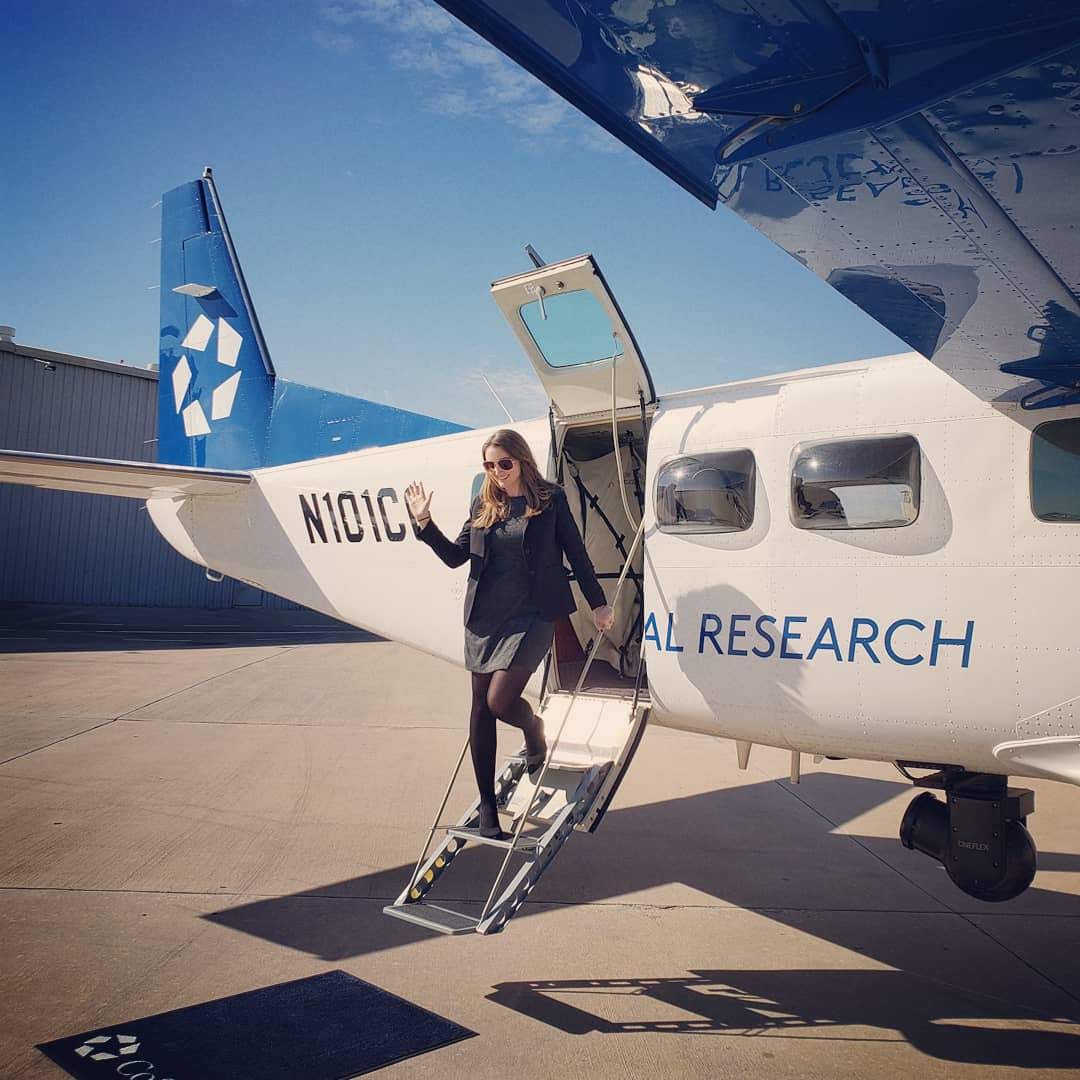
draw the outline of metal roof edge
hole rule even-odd
[[[75,366],[92,368],[149,379],[157,380],[159,376],[158,370],[150,370],[127,364],[104,361],[92,358],[63,353],[30,346],[15,342],[1,342],[0,347],[0,355],[5,353],[54,363],[61,363]]]

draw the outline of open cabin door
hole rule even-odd
[[[494,282],[490,290],[538,375],[560,420],[610,410],[612,401],[611,368],[612,358],[616,364],[615,393],[616,405],[619,409],[653,404],[656,398],[652,380],[633,335],[593,256],[587,254]]]

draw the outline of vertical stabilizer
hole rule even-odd
[[[231,470],[247,470],[426,438],[466,429],[461,425],[377,402],[277,379],[242,272],[209,168],[200,179],[180,186],[163,195],[158,459],[161,463]]]
[[[165,194],[162,201],[161,323],[158,460],[164,463],[244,470],[264,464],[274,396],[275,374],[220,205],[210,169],[199,179],[182,185]]]

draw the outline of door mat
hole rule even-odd
[[[319,975],[264,988],[39,1044],[37,1048],[78,1080],[114,1080],[116,1075],[166,1080],[344,1080],[469,1037],[476,1033],[338,969]]]

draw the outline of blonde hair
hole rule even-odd
[[[511,429],[498,429],[484,442],[481,452],[483,460],[489,447],[495,446],[520,463],[522,486],[526,501],[526,518],[544,512],[557,486],[542,478],[528,444],[520,434]],[[510,508],[509,498],[496,482],[492,470],[485,470],[485,477],[479,494],[480,504],[471,524],[478,528],[487,528],[508,516]]]

